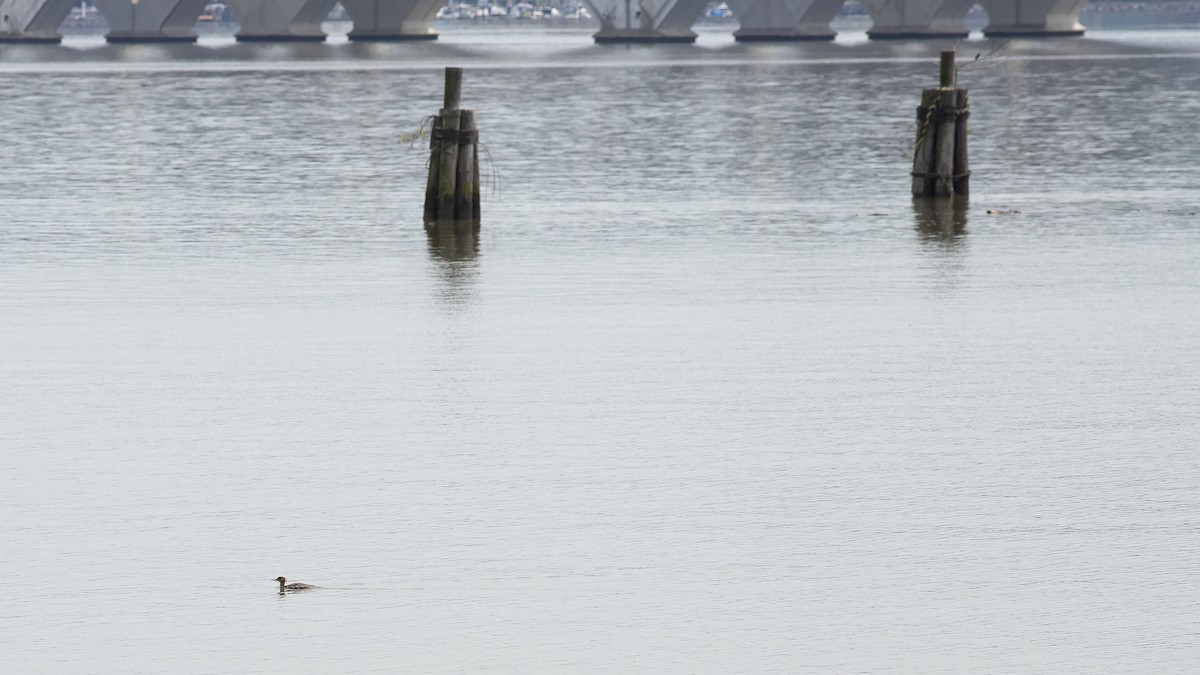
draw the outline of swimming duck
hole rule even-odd
[[[318,588],[317,586],[301,583],[286,584],[286,577],[280,576],[275,579],[280,585],[279,591],[281,594],[290,591],[300,591]]]

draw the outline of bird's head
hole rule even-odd
[[[281,583],[283,583],[286,581],[285,577],[281,576],[273,580]]]

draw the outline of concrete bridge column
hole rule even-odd
[[[353,28],[347,38],[356,41],[388,41],[433,40],[438,38],[432,26],[437,13],[447,0],[340,0],[353,19]]]
[[[0,42],[43,43],[55,44],[61,42],[61,36],[58,32],[58,28],[68,15],[73,5],[73,0],[0,0]]]
[[[226,0],[231,7],[240,27],[235,39],[241,42],[325,41],[326,36],[320,26],[338,0]]]
[[[981,3],[989,16],[989,22],[984,31],[986,37],[1026,37],[1075,36],[1082,35],[1085,29],[1077,20],[1088,0],[982,0]]]
[[[845,0],[726,0],[739,22],[739,29],[733,33],[738,42],[831,40],[836,36],[830,24]]]
[[[979,0],[860,0],[873,19],[873,25],[867,34],[870,39],[913,39],[966,38],[969,32],[963,22],[965,15]]]
[[[697,35],[690,29],[707,5],[707,0],[585,0],[595,17],[601,21],[601,29],[594,37],[596,43],[625,43],[670,42],[693,43]]]
[[[197,37],[193,26],[209,0],[94,0],[97,7],[105,17],[111,29],[105,38],[110,43],[195,42]]]

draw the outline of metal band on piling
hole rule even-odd
[[[466,130],[462,129],[454,130],[440,129],[436,129],[432,131],[433,142],[448,143],[460,145],[470,145],[478,141],[479,136],[477,130],[473,129]]]

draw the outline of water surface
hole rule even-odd
[[[1200,276],[1200,140],[1188,120],[1200,119],[1200,53],[1194,31],[1105,32],[1077,40],[1011,43],[960,73],[971,94],[973,193],[969,209],[914,207],[908,195],[908,157],[919,90],[934,83],[938,44],[870,44],[848,37],[826,45],[740,46],[705,33],[696,47],[595,48],[581,31],[537,39],[484,30],[425,45],[245,45],[4,47],[0,64],[0,550],[0,670],[7,672],[1116,672],[1186,672],[1199,648],[1197,415]],[[478,109],[492,174],[478,241],[429,240],[420,224],[425,152],[398,142],[440,103],[441,67],[466,65],[465,104]],[[281,575],[327,588],[279,598],[271,579]],[[959,48],[967,59],[997,45],[974,39]]]

